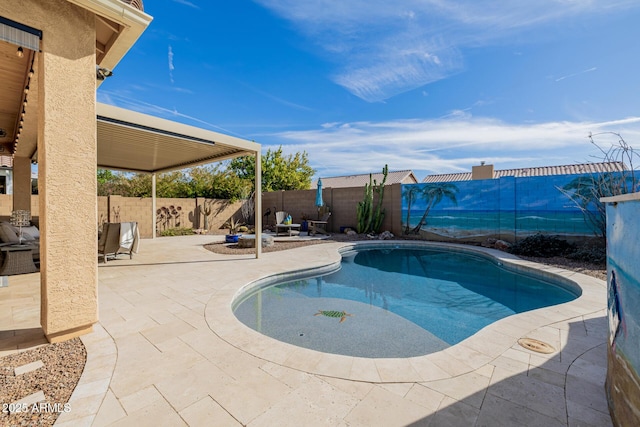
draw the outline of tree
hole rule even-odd
[[[121,194],[123,190],[123,186],[126,180],[121,173],[119,173],[109,170],[101,169],[97,169],[97,192],[98,196],[107,196],[115,194]]]
[[[276,150],[269,149],[262,159],[261,163],[262,169],[262,191],[290,190],[298,190],[309,189],[311,184],[311,178],[314,174],[315,170],[309,166],[306,152],[285,156],[281,146]],[[253,184],[255,180],[255,156],[243,156],[231,160],[228,169],[233,172],[239,177]]]
[[[137,173],[129,176],[128,180],[123,192],[122,196],[127,197],[151,197],[152,184],[151,181],[151,174],[146,174]],[[157,184],[159,184],[162,175],[159,175]]]
[[[156,186],[156,192],[158,197],[167,198],[189,198],[193,197],[193,189],[192,189],[189,176],[183,171],[174,171],[165,173],[159,175]],[[145,175],[144,183],[149,182],[149,196],[151,192],[151,188],[150,186],[151,182],[150,175],[146,174]],[[146,177],[150,177],[147,181]]]
[[[449,183],[438,183],[434,184],[426,184],[421,190],[422,197],[427,200],[427,205],[419,223],[412,230],[412,232],[417,234],[426,223],[426,219],[432,207],[433,207],[441,202],[443,198],[447,198],[457,205],[456,193],[459,191],[456,185]]]
[[[252,186],[248,181],[239,177],[236,173],[225,168],[225,163],[217,163],[219,164],[194,167],[189,171],[191,188],[194,196],[215,199],[227,199],[233,201],[242,199],[244,195],[251,191]]]
[[[612,132],[589,134],[590,142],[601,152],[603,163],[621,163],[621,171],[614,171],[595,174],[586,174],[577,177],[562,188],[555,187],[572,201],[577,208],[581,210],[586,221],[593,226],[596,234],[601,237],[606,237],[606,205],[599,200],[604,197],[608,197],[640,191],[640,179],[634,170],[634,160],[639,156],[620,134]],[[593,137],[607,134],[617,137],[617,142],[607,149],[603,148],[595,142]]]

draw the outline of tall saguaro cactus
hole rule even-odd
[[[388,164],[383,169],[383,181],[378,186],[377,181],[373,179],[370,173],[370,183],[365,185],[365,192],[363,201],[359,202],[357,206],[358,233],[366,233],[373,232],[378,233],[382,225],[385,213],[385,211],[382,207],[384,192],[384,188],[388,173]],[[374,192],[378,194],[377,206],[373,207]]]

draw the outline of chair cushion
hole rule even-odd
[[[19,239],[13,228],[10,224],[6,223],[0,223],[0,240],[5,243],[19,243]]]

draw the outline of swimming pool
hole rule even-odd
[[[269,284],[241,296],[233,305],[235,316],[247,326],[275,339],[302,347],[335,354],[373,358],[412,357],[440,351],[465,339],[491,323],[510,315],[570,301],[578,297],[580,291],[563,283],[515,272],[503,266],[495,259],[471,253],[434,248],[422,249],[386,246],[347,251],[339,268],[319,276],[298,277]]]

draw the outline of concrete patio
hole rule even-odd
[[[139,255],[99,265],[99,323],[92,334],[81,337],[87,349],[87,365],[70,402],[72,410],[59,416],[56,426],[248,425],[253,426],[289,425],[384,426],[422,425],[429,426],[611,426],[604,390],[606,366],[606,283],[590,277],[553,268],[545,268],[580,283],[585,293],[573,302],[505,318],[465,341],[442,352],[412,359],[365,359],[325,354],[291,346],[265,337],[239,323],[230,311],[231,297],[248,282],[287,271],[318,267],[339,261],[339,242],[314,245],[284,252],[265,253],[257,261],[253,255],[218,255],[204,249],[202,245],[212,241],[212,236],[191,236],[142,240]],[[17,348],[27,348],[45,342],[39,327],[39,274],[11,276],[9,288],[0,290],[0,306],[6,309],[0,315],[0,330],[20,330],[26,333],[12,337]],[[518,338],[526,336],[547,342],[560,351],[547,355],[527,351],[516,343]]]

